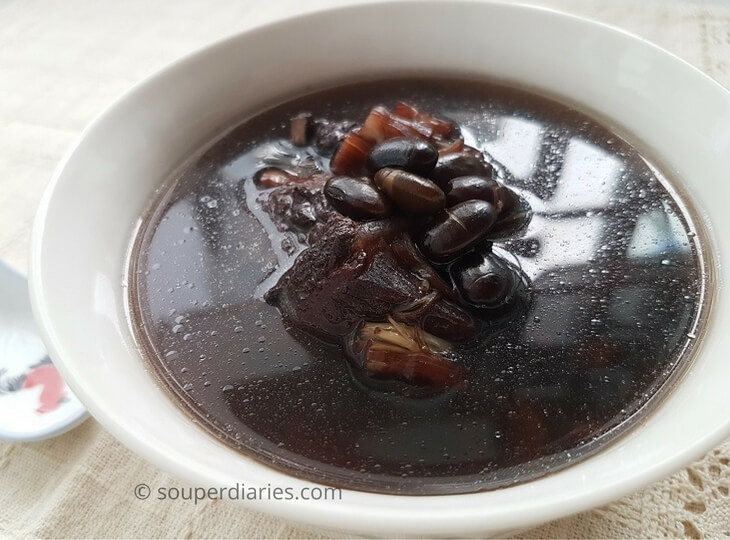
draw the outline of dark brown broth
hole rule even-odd
[[[667,189],[667,180],[626,142],[593,119],[565,105],[528,92],[489,83],[426,79],[370,82],[325,91],[291,101],[244,122],[214,143],[173,182],[145,219],[131,257],[130,298],[135,332],[154,369],[189,411],[211,432],[240,451],[299,476],[345,487],[392,493],[427,494],[477,491],[529,480],[581,460],[605,445],[648,409],[647,402],[680,368],[694,340],[703,301],[704,270],[698,238],[682,205]],[[427,111],[454,119],[511,172],[510,184],[527,197],[536,213],[526,235],[509,246],[532,281],[534,301],[525,319],[463,355],[471,370],[469,386],[429,398],[410,398],[374,391],[357,383],[339,349],[285,327],[276,309],[260,300],[267,284],[275,283],[277,260],[267,233],[249,208],[255,208],[255,190],[248,179],[260,165],[261,146],[286,136],[289,116],[305,109],[326,118],[362,120],[373,104],[393,105],[398,100],[408,101]]]

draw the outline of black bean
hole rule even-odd
[[[370,153],[367,162],[370,172],[374,173],[383,168],[391,168],[402,169],[423,176],[428,176],[434,168],[438,159],[438,151],[426,141],[420,139],[401,137],[386,140],[375,146]]]
[[[524,198],[505,186],[501,185],[498,191],[498,201],[497,206],[499,209],[498,217],[496,222],[490,231],[487,238],[491,240],[501,240],[520,235],[524,232],[531,221],[533,213],[529,204]]]
[[[433,214],[445,207],[445,196],[442,190],[435,184],[429,180],[409,172],[391,168],[383,168],[376,173],[374,179],[376,185],[400,208],[406,212],[413,214],[424,215]]]
[[[479,242],[483,240],[496,220],[497,213],[495,207],[486,201],[476,200],[469,200],[447,209],[437,216],[434,222],[424,235],[421,244],[422,249],[428,258],[436,262],[446,262],[453,259],[475,247]]]
[[[497,207],[499,211],[499,215],[503,217],[514,211],[520,203],[520,196],[511,189],[502,184],[498,184],[496,191],[496,195],[498,199]]]
[[[448,207],[469,200],[476,199],[485,201],[490,203],[497,207],[498,199],[498,194],[502,186],[495,180],[491,178],[478,176],[461,176],[449,180],[446,189],[446,203]]]
[[[337,176],[328,180],[324,188],[325,196],[336,210],[346,216],[356,220],[381,219],[391,214],[391,204],[373,185],[369,178],[356,178],[344,176]]]
[[[481,152],[471,147],[465,147],[460,152],[451,152],[440,156],[433,171],[429,176],[434,182],[440,186],[445,187],[450,179],[462,176],[478,176],[491,177],[492,173],[492,166],[486,162]]]
[[[471,253],[454,263],[450,270],[453,279],[462,297],[467,301],[480,307],[491,308],[500,307],[509,301],[517,288],[520,278],[514,266],[490,250]]]

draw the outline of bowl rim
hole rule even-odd
[[[96,127],[103,123],[112,110],[152,82],[203,57],[215,54],[243,36],[253,36],[329,14],[353,12],[363,9],[378,9],[383,6],[423,4],[441,6],[445,4],[470,9],[486,6],[497,6],[517,11],[538,11],[549,17],[568,19],[577,24],[592,26],[642,44],[682,65],[685,70],[730,98],[730,92],[713,78],[680,57],[645,39],[621,28],[585,17],[548,7],[504,0],[378,0],[372,2],[357,0],[346,5],[314,9],[284,17],[223,37],[181,57],[142,79],[121,94],[100,112],[83,130],[58,164],[40,202],[33,226],[29,264],[29,282],[33,312],[45,343],[64,378],[96,419],[122,443],[149,462],[179,478],[187,480],[202,480],[196,473],[185,469],[184,464],[172,462],[152,445],[120,424],[115,413],[92,399],[76,379],[60,353],[62,339],[55,333],[53,320],[45,308],[46,294],[42,286],[43,256],[42,242],[47,224],[46,219],[64,170],[81,144]],[[695,440],[669,458],[631,476],[592,489],[590,498],[580,494],[559,494],[532,507],[530,515],[524,515],[521,508],[514,507],[496,523],[488,512],[482,514],[450,504],[437,516],[409,511],[406,517],[400,508],[380,506],[348,508],[344,498],[336,504],[325,500],[323,504],[278,502],[254,508],[290,521],[303,522],[336,530],[352,530],[385,532],[411,526],[435,535],[449,534],[451,520],[460,520],[459,530],[509,529],[530,527],[610,502],[664,477],[701,456],[726,438],[730,432],[730,418],[726,423],[702,439]],[[455,503],[484,494],[478,492],[452,495],[406,496],[369,493],[373,497],[387,501],[393,499],[448,499]],[[253,466],[273,470],[255,461]],[[341,518],[349,519],[351,523],[343,524]],[[351,490],[342,489],[343,495]]]

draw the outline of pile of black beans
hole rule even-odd
[[[446,269],[463,300],[478,307],[489,308],[504,305],[520,278],[511,264],[492,252],[492,242],[517,236],[525,230],[531,218],[531,209],[523,198],[495,178],[495,170],[482,153],[474,148],[460,144],[445,152],[427,140],[415,137],[394,137],[375,144],[367,155],[364,175],[334,176],[327,181],[324,188],[325,196],[337,211],[353,220],[380,220],[396,215],[408,216],[412,221],[412,235],[423,254],[434,266]]]

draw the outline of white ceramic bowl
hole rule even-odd
[[[283,518],[322,527],[376,535],[448,535],[493,534],[534,525],[610,501],[669,474],[703,454],[730,434],[730,365],[725,354],[730,348],[730,303],[725,288],[730,270],[730,212],[728,208],[727,158],[730,154],[730,94],[703,74],[659,48],[616,29],[542,9],[490,3],[430,2],[381,4],[333,10],[287,20],[227,39],[176,63],[132,89],[91,124],[59,168],[43,200],[35,225],[31,264],[32,295],[35,312],[54,362],[94,417],[125,444],[156,465],[198,486],[258,485],[301,486],[308,485],[230,450],[202,431],[158,387],[135,346],[125,314],[124,261],[135,226],[162,181],[193,152],[227,126],[232,119],[255,112],[303,89],[374,74],[433,71],[496,77],[549,92],[593,110],[645,143],[686,185],[710,233],[718,286],[701,353],[689,372],[656,412],[600,454],[562,471],[522,485],[490,492],[449,496],[409,497],[345,491],[341,501],[274,501],[248,504]]]

